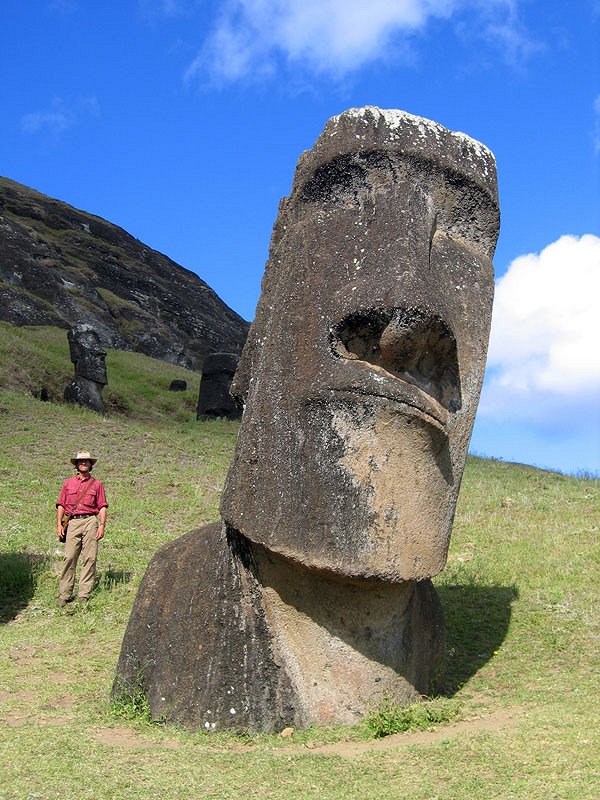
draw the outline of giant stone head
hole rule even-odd
[[[312,150],[300,157],[290,196],[282,201],[275,226],[258,309],[232,390],[246,404],[237,446],[223,496],[221,513],[228,526],[269,550],[340,580],[414,581],[437,574],[445,564],[451,527],[484,371],[493,296],[493,256],[499,225],[495,162],[489,150],[467,136],[406,113],[370,107],[350,110],[330,120]]]
[[[107,384],[106,354],[101,345],[99,336],[92,326],[85,324],[80,324],[69,330],[67,334],[71,360],[75,367],[76,376],[95,382],[103,386]]]

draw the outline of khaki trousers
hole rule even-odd
[[[59,584],[59,598],[66,600],[71,599],[74,587],[76,567],[81,555],[78,595],[80,599],[89,598],[94,585],[98,547],[96,536],[98,525],[98,518],[94,516],[71,520],[68,525],[62,573]]]

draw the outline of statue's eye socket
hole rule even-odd
[[[337,356],[351,360],[359,360],[378,366],[396,378],[413,384],[434,398],[449,411],[455,411],[461,407],[461,397],[456,342],[451,330],[440,317],[424,309],[410,308],[380,309],[374,308],[359,311],[347,317],[336,326],[332,339],[332,349]]]

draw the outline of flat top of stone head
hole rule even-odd
[[[78,336],[86,334],[93,334],[96,336],[98,336],[97,332],[93,326],[87,323],[83,323],[77,325],[70,329],[70,333],[74,336]]]
[[[463,133],[452,131],[433,121],[394,109],[381,109],[375,106],[367,106],[359,108],[351,108],[330,119],[312,149],[303,153],[298,164],[298,173],[313,170],[342,154],[375,151],[398,152],[428,162],[438,164],[442,169],[465,176],[486,190],[493,198],[497,199],[496,168],[495,158],[489,149],[479,142]]]
[[[222,372],[229,372],[233,375],[237,367],[239,360],[239,356],[233,353],[219,352],[208,354],[205,358],[202,369],[202,373],[204,376],[211,374]]]

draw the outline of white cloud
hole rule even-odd
[[[58,138],[62,133],[80,122],[82,116],[98,116],[100,112],[97,98],[93,95],[86,97],[80,97],[70,105],[61,98],[54,98],[51,103],[51,109],[35,111],[24,115],[21,119],[21,130],[25,133],[31,134],[46,133],[54,139]]]
[[[494,41],[494,46],[508,52],[524,51],[526,38],[519,32],[516,12],[517,0],[368,0],[232,0],[228,0],[223,6],[220,17],[206,39],[202,51],[186,72],[187,79],[206,71],[214,78],[227,81],[273,72],[277,64],[285,63],[300,64],[317,73],[324,73],[339,77],[372,62],[400,52],[410,36],[424,29],[429,21],[469,13],[479,21],[478,35]],[[472,24],[468,29],[472,32],[477,26]]]
[[[29,113],[23,116],[21,120],[21,127],[24,132],[29,133],[37,133],[45,130],[54,135],[58,135],[70,127],[74,124],[74,117],[66,111],[58,110],[52,111],[41,111]]]
[[[580,237],[564,235],[538,253],[520,256],[511,263],[506,273],[497,283],[488,360],[488,373],[480,407],[481,415],[526,420],[543,425],[556,424],[561,427],[585,426],[591,413],[597,420],[600,403],[600,351],[598,333],[598,301],[600,297],[600,238],[590,233]]]

